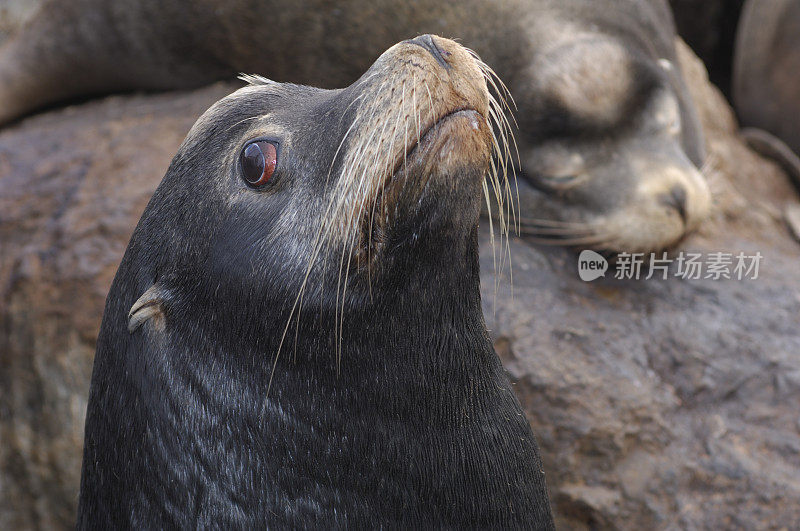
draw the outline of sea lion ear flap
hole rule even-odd
[[[132,306],[128,314],[128,329],[131,334],[145,322],[152,319],[154,323],[159,329],[163,329],[166,317],[165,312],[165,308],[170,296],[169,291],[158,284],[154,284],[140,296]]]

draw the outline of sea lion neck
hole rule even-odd
[[[461,236],[444,237],[424,233],[406,238],[383,257],[381,269],[374,271],[352,271],[346,292],[337,298],[335,289],[329,288],[325,297],[319,297],[314,285],[292,313],[296,292],[288,291],[278,298],[264,298],[259,294],[236,291],[197,292],[182,298],[172,312],[181,316],[176,325],[182,337],[192,339],[191,352],[206,352],[204,344],[210,335],[224,348],[210,354],[209,364],[242,364],[244,378],[260,379],[266,389],[270,380],[285,372],[304,372],[309,379],[351,376],[359,386],[357,375],[390,374],[410,364],[422,371],[436,372],[448,365],[463,365],[463,356],[470,356],[470,345],[480,344],[480,351],[491,351],[491,344],[486,336],[481,304],[476,225]],[[200,306],[214,312],[212,317],[194,315],[189,309]],[[331,273],[324,281],[325,286],[336,286],[339,276]],[[204,328],[207,333],[200,335],[193,332]],[[231,318],[241,326],[230,327]]]
[[[470,356],[469,345],[476,345],[471,331],[486,331],[481,308],[479,268],[475,227],[464,241],[444,240],[433,240],[412,252],[394,251],[392,258],[392,270],[380,277],[380,285],[348,308],[347,321],[355,345],[368,343],[382,350],[371,353],[363,349],[353,348],[349,360],[358,359],[370,368],[376,363],[388,364],[387,371],[393,371],[392,365],[416,364],[420,367],[436,364],[442,365],[436,371],[451,363],[460,364],[462,356]],[[342,347],[342,371],[348,366],[348,352]],[[492,349],[488,339],[481,342],[481,349]],[[441,248],[433,249],[434,244],[446,248],[446,252]]]

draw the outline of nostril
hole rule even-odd
[[[677,210],[685,224],[687,221],[687,193],[685,188],[680,185],[674,185],[669,191],[669,192],[661,196],[662,203]]]
[[[405,41],[408,43],[417,45],[425,49],[445,68],[450,68],[447,58],[452,55],[451,52],[442,49],[437,46],[431,34],[427,34]]]
[[[675,185],[671,190],[671,194],[674,199],[676,207],[680,214],[683,220],[686,221],[687,213],[686,214],[687,198],[687,193],[685,188],[680,185]]]

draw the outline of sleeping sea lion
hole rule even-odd
[[[745,130],[745,137],[755,150],[778,161],[800,186],[800,162],[796,159],[800,151],[800,124],[797,117],[800,112],[800,2],[793,0],[749,1],[745,4],[737,32],[733,74],[733,98],[736,111]],[[763,132],[753,131],[760,128]]]
[[[391,43],[423,33],[437,33],[456,38],[477,51],[505,80],[516,101],[521,168],[519,214],[524,235],[535,241],[623,251],[646,251],[672,246],[700,225],[710,210],[710,193],[700,171],[704,161],[702,132],[675,58],[675,31],[667,0],[467,0],[456,3],[394,0],[329,2],[322,0],[283,2],[275,0],[133,0],[122,3],[94,0],[52,1],[14,38],[0,48],[0,124],[52,103],[116,91],[186,88],[253,70],[274,79],[332,87],[352,83]]]

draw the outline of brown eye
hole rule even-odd
[[[252,186],[261,186],[267,183],[274,173],[277,163],[277,151],[275,145],[266,141],[256,141],[248,144],[242,151],[241,156],[241,166],[244,179]]]

